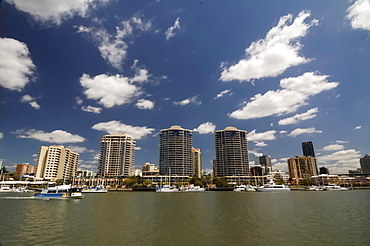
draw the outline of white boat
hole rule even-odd
[[[44,189],[39,193],[35,193],[34,198],[48,198],[53,199],[72,198],[79,198],[79,199],[83,198],[83,194],[81,192],[82,188],[76,188],[72,187],[69,185],[59,185],[61,186],[49,187],[45,189]]]
[[[190,186],[186,186],[181,189],[181,191],[186,192],[204,192],[205,190],[206,189],[199,186],[189,185]]]
[[[157,192],[176,192],[180,191],[178,189],[173,187],[169,185],[165,185],[165,186],[157,188],[156,191]]]
[[[238,185],[240,186],[235,186],[234,190],[232,190],[238,192],[247,191],[256,191],[256,189],[254,187],[245,185]]]
[[[13,192],[15,191],[8,186],[1,186],[0,188],[0,192]]]
[[[327,191],[345,191],[350,190],[346,187],[342,187],[338,185],[330,184],[326,185],[325,184],[322,188],[322,190]]]
[[[85,193],[106,193],[109,191],[104,187],[99,186],[97,187],[90,187],[82,189],[82,191],[80,192]]]
[[[270,182],[260,187],[258,187],[255,189],[259,192],[272,192],[276,191],[279,192],[286,191],[290,191],[290,188],[287,186],[283,184],[282,185],[278,185],[273,182],[273,180],[270,180]]]

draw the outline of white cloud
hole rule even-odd
[[[154,102],[153,102],[149,100],[143,99],[139,99],[136,104],[136,106],[140,109],[153,109],[154,107]]]
[[[293,137],[303,134],[321,133],[323,132],[321,130],[317,130],[313,127],[310,128],[297,128],[295,129],[289,134],[288,135]]]
[[[216,127],[212,122],[205,122],[207,123],[203,123],[196,128],[193,129],[194,132],[199,132],[200,134],[204,134],[213,133],[215,131]]]
[[[90,150],[85,147],[79,146],[67,146],[66,148],[70,149],[75,152],[78,153],[82,154],[81,153],[95,152],[92,150]]]
[[[276,139],[275,135],[276,131],[275,130],[271,130],[264,132],[260,133],[256,133],[256,129],[255,129],[252,131],[247,133],[247,137],[248,141],[254,141],[258,142],[259,141],[272,140]]]
[[[30,96],[30,95],[27,94],[25,95],[21,98],[21,102],[29,103],[30,106],[36,109],[40,109],[41,107],[35,100],[35,98]]]
[[[280,82],[281,89],[274,91],[267,91],[264,95],[258,94],[251,98],[251,102],[246,103],[242,108],[233,112],[228,115],[232,118],[241,119],[247,119],[260,118],[273,115],[282,115],[295,112],[300,107],[307,104],[307,101],[310,96],[317,94],[323,91],[333,89],[340,84],[336,82],[327,82],[328,75],[321,75],[311,72],[307,72],[302,75],[297,77],[291,77],[282,79]]]
[[[231,90],[227,89],[223,91],[222,90],[219,94],[218,93],[214,99],[216,99],[222,97],[226,95],[232,95],[232,94]]]
[[[355,130],[358,130],[362,128],[362,126],[357,126],[356,125]]]
[[[309,28],[314,25],[317,25],[318,21],[314,20],[307,24],[303,21],[310,16],[310,11],[301,11],[294,20],[291,14],[281,17],[277,25],[268,32],[265,38],[252,43],[249,48],[245,49],[246,54],[246,58],[239,61],[237,64],[227,67],[223,64],[223,69],[220,80],[225,81],[237,80],[242,81],[249,81],[254,79],[258,79],[266,77],[274,77],[283,73],[287,68],[308,62],[311,60],[299,55],[302,46],[299,42],[299,38],[306,36]]]
[[[359,168],[359,160],[361,156],[361,152],[354,149],[348,149],[346,150],[341,150],[329,155],[321,156],[317,157],[319,165],[322,166],[329,168],[329,172],[332,174],[339,173],[348,173],[348,170],[355,169]]]
[[[269,146],[263,141],[255,141],[255,146],[260,147]]]
[[[30,57],[30,53],[28,49],[26,44],[14,39],[8,38],[0,38],[0,75],[0,85],[5,88],[13,90],[21,91],[30,81],[34,73],[35,67]]]
[[[104,74],[98,75],[92,78],[88,74],[84,74],[80,79],[80,83],[84,88],[84,93],[89,99],[100,100],[97,102],[107,108],[110,108],[116,105],[120,105],[129,103],[133,101],[135,97],[141,95],[141,88],[136,86],[132,84],[132,78],[124,77],[120,75],[113,76],[109,76]]]
[[[135,126],[128,125],[124,124],[119,121],[111,120],[113,121],[97,123],[92,128],[92,129],[100,131],[104,131],[110,134],[119,133],[123,133],[128,135],[134,138],[135,139],[140,139],[144,137],[149,134],[153,134],[151,133],[156,129],[152,128]]]
[[[316,114],[318,111],[318,107],[311,109],[306,112],[301,114],[297,114],[292,117],[287,118],[283,119],[278,122],[279,125],[283,125],[296,124],[302,121],[306,120],[311,119],[317,116]]]
[[[82,137],[77,135],[74,135],[65,131],[61,130],[56,130],[50,133],[39,130],[33,129],[29,129],[31,130],[18,130],[14,132],[17,136],[17,138],[24,138],[35,139],[40,141],[54,143],[61,144],[65,143],[84,142],[85,140],[86,139]]]
[[[100,114],[102,112],[102,108],[98,107],[94,107],[89,105],[87,106],[82,106],[81,109],[82,110],[86,112],[92,112],[90,113]]]
[[[338,140],[336,140],[335,143],[339,144],[343,144],[348,143],[348,141]]]
[[[134,30],[133,25],[142,31],[146,31],[150,30],[151,22],[146,22],[138,17],[134,17],[127,21],[122,21],[120,25],[116,27],[116,34],[114,35],[109,34],[105,28],[99,27],[91,27],[79,26],[77,33],[85,33],[91,36],[93,40],[97,45],[102,57],[111,65],[118,70],[122,70],[122,66],[127,54],[128,44],[123,40],[132,35]],[[144,69],[137,74],[142,74],[142,76],[145,76],[146,69],[145,71]]]
[[[323,149],[321,150],[326,151],[335,151],[344,149],[344,146],[339,144],[333,144],[323,147]]]
[[[149,73],[147,69],[138,67],[137,64],[140,61],[136,60],[135,60],[133,65],[130,67],[135,71],[135,75],[132,79],[132,82],[147,82],[149,78]]]
[[[3,135],[4,136],[2,132],[0,132],[0,139],[3,139]]]
[[[134,147],[135,151],[137,150],[141,150],[141,147],[137,146]]]
[[[180,22],[180,17],[178,17],[175,22],[174,25],[167,29],[166,33],[165,31],[166,40],[168,40],[176,35],[176,31],[180,30],[181,29]]]
[[[370,1],[368,0],[359,0],[355,1],[347,10],[348,13],[347,18],[351,19],[351,24],[352,28],[357,29],[361,29],[370,30]]]
[[[26,0],[28,1],[20,0],[8,0],[6,1],[12,4],[19,10],[29,13],[32,17],[38,21],[45,23],[53,23],[59,25],[65,20],[71,18],[75,15],[85,17],[90,9],[96,7],[96,2],[107,2],[110,0],[62,0],[64,1],[56,0]]]
[[[81,105],[83,102],[83,101],[80,97],[76,97],[76,103],[77,105]]]
[[[201,103],[201,101],[198,101],[198,96],[193,96],[195,97],[188,98],[178,102],[174,102],[175,106],[176,105],[184,106],[193,103],[191,104],[200,105]]]

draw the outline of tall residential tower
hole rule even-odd
[[[222,130],[215,131],[215,146],[216,158],[214,161],[214,175],[219,177],[232,176],[250,176],[249,162],[248,155],[247,132],[243,130],[240,130],[234,127],[229,126]]]
[[[168,175],[191,176],[194,174],[193,166],[192,153],[192,131],[187,129],[183,129],[181,126],[175,125],[167,129],[162,129],[159,134],[160,138],[159,155],[159,163],[160,175]]]
[[[118,134],[105,135],[101,138],[100,145],[100,154],[98,170],[98,176],[103,177],[108,176],[112,177],[123,176],[129,176],[133,174],[133,170],[134,158],[135,155],[134,150],[136,143],[133,138],[127,135],[120,133],[116,133]]]

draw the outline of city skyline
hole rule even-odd
[[[24,163],[36,165],[38,149],[43,145],[62,145],[80,154],[79,168],[97,170],[99,157],[99,141],[103,135],[117,133],[128,134],[136,140],[134,168],[139,168],[147,162],[159,165],[159,131],[174,124],[193,131],[193,147],[201,149],[203,170],[212,170],[212,162],[215,158],[214,131],[230,126],[247,131],[249,155],[270,155],[272,168],[288,171],[287,160],[302,153],[302,142],[313,141],[315,148],[315,154],[319,167],[327,167],[331,174],[343,173],[360,168],[360,158],[370,153],[368,138],[370,134],[369,96],[370,60],[369,38],[370,34],[370,0],[344,1],[267,1],[263,2],[235,1],[155,1],[65,0],[62,7],[60,1],[49,0],[47,4],[36,0],[6,0],[1,2],[2,14],[2,36],[0,40],[0,74],[1,98],[0,159],[7,168],[14,171],[17,164]]]

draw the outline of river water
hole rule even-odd
[[[0,194],[0,246],[18,245],[214,245],[370,245],[370,190],[355,190],[353,191],[338,191],[316,192],[312,191],[274,192],[242,192],[166,193],[144,192],[109,192],[105,194],[86,194],[83,200],[51,200],[17,199],[20,193]],[[32,194],[22,194],[22,196],[32,196]]]

